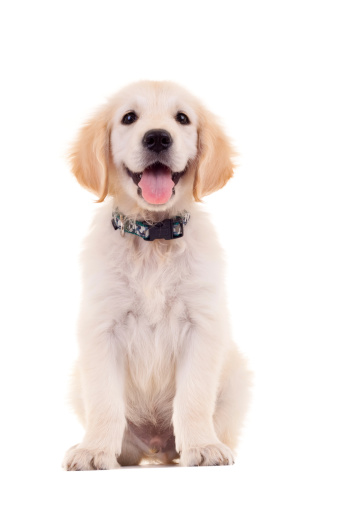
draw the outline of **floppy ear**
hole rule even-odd
[[[110,111],[106,107],[98,112],[81,130],[70,154],[70,158],[72,166],[72,171],[80,184],[98,196],[97,202],[102,202],[111,188],[111,178],[112,158],[110,152],[110,121],[112,116]]]
[[[193,194],[196,201],[200,202],[203,197],[212,193],[222,188],[233,175],[234,164],[231,159],[236,154],[229,141],[219,125],[215,116],[203,109],[200,114],[200,118],[197,165],[195,176]]]

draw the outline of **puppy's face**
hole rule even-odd
[[[182,88],[170,82],[157,82],[144,81],[128,86],[116,95],[83,127],[71,153],[73,172],[81,184],[96,194],[100,203],[108,195],[115,195],[118,205],[122,204],[124,214],[136,206],[140,210],[163,211],[170,208],[184,209],[193,198],[197,201],[224,186],[233,173],[233,166],[231,158],[234,153],[228,140],[213,115],[202,106],[199,101]]]
[[[162,210],[174,204],[187,192],[192,193],[192,181],[188,174],[191,163],[197,158],[198,126],[198,117],[193,101],[181,90],[176,87],[168,85],[164,88],[159,85],[151,87],[147,84],[130,86],[119,98],[121,102],[114,113],[111,134],[111,147],[113,159],[123,188],[130,197],[135,199],[140,207],[152,210]]]

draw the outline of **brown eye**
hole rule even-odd
[[[131,111],[127,113],[123,116],[121,123],[127,125],[134,123],[138,118],[135,112],[133,111]]]
[[[188,117],[185,113],[179,112],[178,112],[175,118],[177,122],[183,125],[187,125],[190,124],[190,121]]]

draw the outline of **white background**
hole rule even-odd
[[[1,240],[1,469],[3,504],[13,506],[26,504],[58,506],[140,504],[175,505],[337,505],[337,304],[337,170],[337,89],[337,20],[334,1],[184,1],[70,1],[5,2],[1,14]],[[95,205],[92,197],[79,187],[70,174],[65,154],[80,125],[109,95],[127,83],[143,78],[176,80],[202,99],[222,120],[240,155],[235,177],[224,189],[205,201],[221,233],[228,260],[227,284],[234,336],[255,373],[254,399],[235,466],[186,469],[165,467],[68,474],[59,469],[65,449],[79,441],[83,432],[65,403],[68,377],[76,351],[75,327],[80,290],[77,255]]]

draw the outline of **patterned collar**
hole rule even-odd
[[[160,222],[154,223],[152,224],[145,221],[139,221],[126,217],[117,210],[113,212],[112,219],[112,224],[115,230],[120,229],[121,236],[124,236],[125,232],[136,235],[147,241],[152,241],[156,239],[166,239],[166,240],[179,238],[183,236],[184,232],[184,227],[188,222],[190,218],[190,214],[184,210],[182,214],[170,219],[166,219]]]

